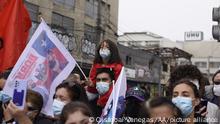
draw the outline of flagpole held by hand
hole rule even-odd
[[[77,66],[83,75],[86,81],[87,79],[88,81],[88,79],[85,74],[81,68],[78,64],[77,62],[76,64]]]

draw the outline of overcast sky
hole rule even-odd
[[[189,31],[204,31],[204,39],[212,39],[211,29],[213,24],[216,24],[212,20],[212,8],[220,6],[220,0],[119,0],[119,34],[126,32],[131,32],[135,31],[138,32],[145,31],[149,31],[155,33],[172,40],[184,40],[184,32]]]

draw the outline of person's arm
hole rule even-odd
[[[87,86],[87,90],[86,88],[87,92],[94,94],[97,94],[97,91],[95,87],[96,85],[95,86],[96,78],[96,74],[97,66],[98,65],[94,64],[93,65],[90,72],[89,78],[86,83],[88,87]]]
[[[20,124],[33,124],[31,120],[29,119],[24,110],[20,110],[11,100],[7,107],[8,110],[12,117]]]
[[[13,118],[10,113],[6,104],[2,104],[3,113],[4,117],[3,115],[4,119],[4,122],[10,123],[8,122],[13,122],[14,119]]]
[[[89,78],[93,84],[95,83],[96,79],[96,71],[97,69],[95,64],[94,64],[91,69],[89,76]]]

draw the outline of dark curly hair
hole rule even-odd
[[[178,81],[174,84],[172,85],[171,90],[173,96],[173,91],[176,86],[180,84],[185,84],[191,87],[194,93],[195,97],[196,98],[200,98],[200,95],[198,90],[195,84],[193,84],[190,80],[190,79],[185,78],[183,79],[182,79]]]
[[[118,49],[115,43],[108,39],[107,40],[103,40],[102,43],[101,41],[97,49],[96,48],[95,60],[94,58],[94,63],[103,63],[102,59],[99,53],[99,51],[101,47],[101,46],[104,42],[108,44],[109,45],[109,49],[111,53],[110,58],[108,63],[111,63],[109,64],[114,63],[122,63],[122,61],[120,57]]]
[[[199,82],[199,93],[201,96],[205,94],[205,83],[204,78],[202,74],[198,68],[194,65],[179,65],[181,66],[177,66],[177,69],[176,67],[172,73],[171,73],[169,81],[169,88],[171,88],[174,84],[180,80],[185,78],[192,79],[192,80],[197,79]]]

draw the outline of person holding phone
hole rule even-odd
[[[180,109],[183,116],[183,117],[187,119],[187,124],[189,123],[190,124],[196,123],[201,124],[206,124],[206,123],[203,118],[204,117],[198,116],[196,116],[196,109],[195,111],[196,106],[198,106],[200,102],[200,97],[199,92],[195,84],[194,84],[188,79],[182,79],[174,84],[171,88],[172,94],[172,102]]]
[[[196,87],[201,97],[200,101],[201,101],[198,106],[195,107],[195,110],[196,116],[200,116],[204,118],[207,116],[209,110],[207,110],[208,102],[205,95],[205,81],[203,76],[199,69],[194,65],[179,65],[181,66],[177,66],[173,71],[170,76],[169,83],[169,89],[179,81],[186,78],[190,80],[190,82],[194,84]],[[172,94],[172,92],[168,92],[171,94]]]
[[[26,103],[25,101],[24,109],[19,108],[12,100],[9,101],[4,103],[2,107],[3,108],[3,112],[4,116],[2,123],[10,124],[14,122],[16,122],[20,124],[38,124],[40,123],[36,123],[40,120],[39,116],[41,112],[41,110],[43,106],[43,98],[40,93],[37,92],[32,90],[27,90]],[[48,124],[52,124],[52,120],[51,123],[48,123],[48,120],[47,123]]]

